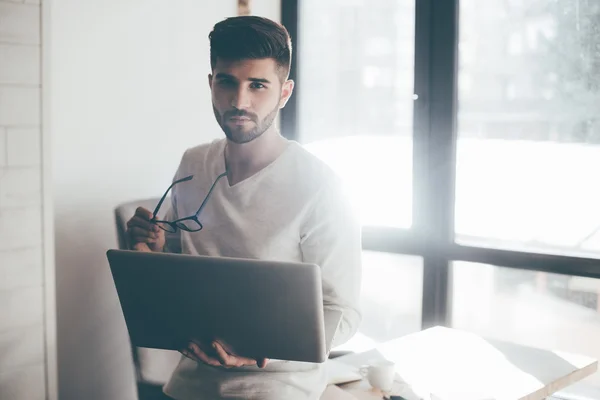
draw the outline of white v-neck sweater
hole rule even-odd
[[[361,243],[360,226],[343,192],[340,181],[331,169],[296,142],[291,141],[285,150],[275,161],[254,175],[230,187],[226,176],[218,180],[199,217],[204,229],[195,233],[181,232],[167,236],[167,251],[191,254],[308,262],[321,266],[324,308],[343,311],[343,317],[333,342],[333,347],[342,344],[352,337],[357,330],[360,320],[358,307],[361,277]],[[246,367],[230,369],[218,368],[195,362],[184,356],[164,389],[166,394],[178,400],[252,399],[273,400],[318,399],[326,386],[325,365],[319,364],[272,360],[265,369]],[[218,140],[186,150],[174,179],[194,175],[193,180],[174,185],[172,195],[172,207],[166,218],[171,220],[194,215],[217,177],[225,171],[225,140]]]

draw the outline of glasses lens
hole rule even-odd
[[[175,222],[175,223],[179,228],[187,231],[194,232],[198,231],[202,229],[202,225],[197,222],[196,220],[190,219],[183,219],[185,220],[180,220]]]
[[[156,223],[159,227],[160,228],[168,232],[172,232],[170,233],[176,232],[176,228],[169,224],[164,222],[156,222]]]

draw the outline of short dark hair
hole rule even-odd
[[[264,17],[252,16],[240,16],[228,18],[217,23],[209,34],[211,67],[214,70],[218,58],[230,61],[236,61],[246,59],[252,59],[271,58],[275,60],[280,70],[280,78],[287,79],[290,70],[292,53],[292,47],[290,35],[284,26]]]

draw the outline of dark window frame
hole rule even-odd
[[[421,256],[423,261],[422,328],[438,325],[451,326],[451,264],[456,260],[510,268],[600,279],[600,259],[566,255],[557,255],[455,244],[454,225],[454,211],[457,131],[456,127],[457,105],[458,40],[459,0],[418,0],[415,6],[415,60],[414,89],[418,97],[415,101],[413,121],[413,227],[408,230],[378,227],[363,227],[363,249],[368,250]],[[299,0],[281,0],[281,21],[292,37],[294,52],[290,76],[296,83],[294,94],[281,113],[281,128],[283,136],[298,141],[298,98],[301,94],[296,56],[302,43],[298,41],[299,21]]]

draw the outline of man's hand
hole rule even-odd
[[[230,368],[248,366],[257,366],[260,368],[265,368],[269,360],[265,358],[258,360],[259,361],[250,358],[238,356],[226,349],[224,344],[219,341],[213,341],[211,344],[213,351],[206,349],[204,345],[196,341],[194,341],[189,343],[188,348],[182,351],[185,356],[197,362],[202,362],[210,366]]]
[[[142,207],[138,207],[134,215],[127,223],[127,233],[133,250],[151,252],[162,252],[165,244],[165,236],[164,231],[155,224],[149,221],[153,218],[152,212]]]

